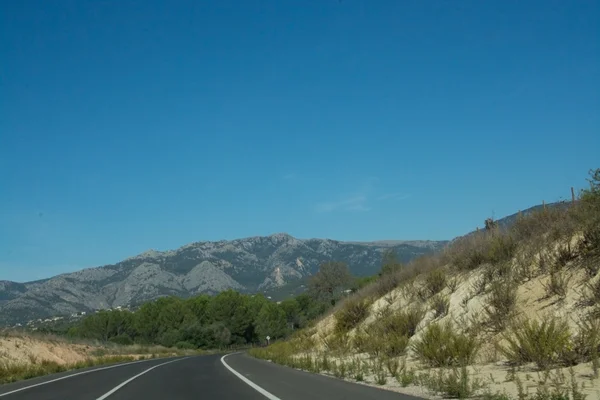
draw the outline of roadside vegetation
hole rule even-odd
[[[0,384],[13,382],[49,374],[90,367],[124,362],[167,357],[201,354],[205,351],[196,350],[169,348],[158,345],[118,345],[110,342],[104,343],[97,340],[72,338],[35,332],[27,332],[12,330],[2,330],[0,334]]]
[[[22,380],[50,374],[85,368],[138,360],[156,358],[157,354],[138,357],[128,356],[109,356],[89,358],[80,362],[69,364],[61,364],[57,362],[48,360],[34,361],[30,363],[12,363],[4,361],[0,363],[0,384],[10,383]]]
[[[292,367],[385,387],[411,394],[461,398],[560,400],[600,399],[600,168],[590,172],[590,188],[582,191],[573,202],[556,203],[519,216],[510,225],[502,226],[492,219],[486,219],[484,228],[451,242],[445,250],[435,255],[420,257],[403,266],[391,253],[385,255],[381,271],[377,278],[341,301],[315,325],[298,331],[286,340],[250,350],[251,355]]]

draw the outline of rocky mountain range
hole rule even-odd
[[[415,257],[436,251],[446,245],[446,241],[392,241],[370,242],[343,242],[326,239],[298,239],[286,234],[276,234],[264,237],[254,237],[229,241],[205,242],[196,242],[171,251],[148,251],[114,264],[59,275],[45,280],[23,283],[0,281],[0,325],[20,323],[33,319],[122,306],[132,306],[165,295],[188,296],[204,293],[214,294],[227,289],[233,289],[243,292],[263,292],[307,277],[315,273],[322,262],[333,260],[346,262],[352,273],[358,276],[372,275],[380,269],[383,250],[394,248],[400,260],[406,262]]]

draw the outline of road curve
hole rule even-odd
[[[226,355],[213,355],[152,360],[143,362],[122,364],[114,367],[93,369],[59,374],[6,385],[0,386],[0,400],[187,400],[212,399],[271,400],[339,399],[354,400],[389,400],[393,399],[418,400],[414,397],[288,368],[253,358],[243,353]]]

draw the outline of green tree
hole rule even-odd
[[[158,299],[156,302],[158,309],[158,313],[157,320],[159,327],[158,331],[160,336],[166,332],[174,330],[179,330],[184,323],[188,323],[197,319],[194,314],[188,306],[188,303],[181,299],[173,296]]]
[[[207,308],[206,312],[209,323],[219,322],[224,324],[231,336],[231,342],[237,344],[241,344],[252,341],[254,325],[253,327],[254,318],[251,313],[249,297],[232,290],[228,290],[220,293],[212,299]]]
[[[336,299],[339,295],[340,290],[346,289],[352,282],[352,277],[346,264],[342,262],[331,261],[322,264],[319,270],[309,281],[309,290],[315,298],[324,300],[329,302],[333,305]]]
[[[211,300],[211,296],[204,294],[192,297],[186,300],[186,305],[196,317],[199,322],[204,323],[207,321],[207,317],[206,312],[209,304]]]
[[[160,308],[157,302],[153,301],[143,304],[135,313],[134,324],[140,341],[147,343],[156,343],[157,338],[160,331],[160,326],[158,321],[158,317],[160,312]]]
[[[117,310],[113,311],[107,310],[103,310],[90,315],[83,319],[76,329],[71,329],[69,332],[70,336],[75,334],[82,337],[100,340],[105,342],[115,337],[119,336],[124,338],[127,337],[131,338],[135,333],[133,326],[133,316],[130,312]]]
[[[398,260],[396,252],[394,249],[389,249],[384,252],[382,262],[382,267],[378,275],[381,277],[385,275],[393,274],[398,271],[403,267],[402,263]]]
[[[301,313],[308,320],[312,320],[316,318],[325,313],[330,306],[330,303],[325,301],[319,300],[312,296],[305,293],[300,295],[295,298],[299,305]]]
[[[355,292],[370,284],[374,282],[378,279],[378,275],[371,275],[373,276],[360,277],[356,277],[352,286],[352,291]]]
[[[282,301],[279,306],[284,312],[286,316],[287,326],[292,330],[302,328],[306,325],[307,320],[306,316],[302,312],[300,306],[298,302],[295,298],[290,298]]]
[[[282,308],[273,303],[267,303],[262,308],[259,313],[255,322],[256,326],[256,331],[260,339],[263,340],[266,336],[270,336],[271,339],[283,338],[287,332],[287,320],[286,315]]]

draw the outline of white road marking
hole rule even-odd
[[[62,380],[71,378],[77,376],[99,371],[115,368],[126,366],[139,363],[152,361],[156,361],[156,359],[148,359],[146,360],[141,360],[109,366],[81,372],[76,373],[58,378],[52,380],[46,381],[28,386],[4,393],[0,393],[0,397],[6,396],[15,393],[20,392],[32,388],[48,384]]]
[[[156,368],[175,362],[180,361],[187,358],[186,356],[186,358],[182,358],[163,363],[156,365],[136,375],[125,381],[111,390],[100,397],[95,400],[104,400],[117,391],[132,381],[139,377]]]
[[[222,357],[221,360],[222,364],[231,372],[244,382],[263,395],[270,400],[282,400],[259,386],[245,377],[243,375],[236,371],[225,362],[225,358],[231,354],[229,354]],[[233,353],[234,355],[238,353]]]

